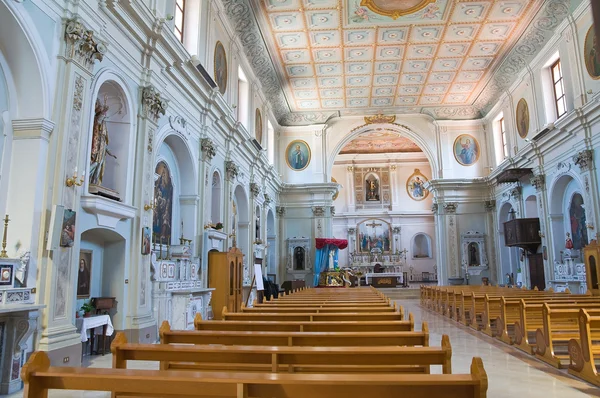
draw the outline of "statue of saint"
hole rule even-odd
[[[108,150],[108,145],[109,141],[106,123],[107,115],[109,108],[107,104],[107,97],[105,96],[103,105],[99,100],[96,101],[94,122],[91,151],[90,164],[89,181],[90,185],[101,185],[105,169],[106,155],[108,155],[116,159],[118,158]]]
[[[371,179],[366,181],[367,183],[367,191],[366,200],[369,201],[379,201],[378,183],[377,179],[373,178]]]

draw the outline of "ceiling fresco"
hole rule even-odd
[[[340,154],[368,154],[391,153],[422,152],[422,150],[411,140],[396,133],[383,130],[364,134],[356,138],[344,146],[340,152]]]
[[[322,123],[334,116],[380,113],[425,113],[436,119],[473,119],[486,113],[500,94],[513,83],[519,73],[551,37],[556,27],[569,14],[569,0],[269,0],[222,0],[228,15],[236,27],[246,53],[281,124],[290,125]]]

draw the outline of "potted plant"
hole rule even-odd
[[[215,230],[219,230],[223,229],[223,224],[220,222],[219,222],[215,224],[214,227]]]
[[[94,306],[90,303],[92,302],[86,302],[82,305],[81,309],[84,313],[83,317],[88,317],[90,316],[92,311],[95,310]]]

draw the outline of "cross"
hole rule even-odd
[[[374,221],[370,224],[366,224],[367,227],[371,227],[374,228],[378,226],[380,226],[383,224],[378,224],[374,222],[376,221]]]

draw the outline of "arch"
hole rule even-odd
[[[222,197],[222,179],[219,170],[215,169],[212,174],[211,193],[211,216],[210,220],[214,223],[221,222],[222,220],[222,211],[221,207]]]
[[[248,196],[243,186],[238,184],[234,190],[234,200],[236,208],[236,220],[234,220],[236,232],[236,238],[238,246],[244,255],[244,264],[247,265],[246,261],[249,257],[250,249],[249,245],[250,237],[250,212]]]
[[[525,217],[530,218],[539,218],[539,213],[537,205],[537,196],[535,195],[529,195],[525,200]]]
[[[156,148],[160,149],[162,145],[167,145],[173,153],[177,163],[177,167],[180,174],[181,184],[181,195],[195,195],[198,191],[197,189],[198,185],[197,170],[195,166],[194,158],[188,140],[178,132],[169,128],[159,131],[159,135]],[[182,184],[184,180],[186,184]]]
[[[550,205],[549,203],[550,212],[549,216],[550,220],[550,226],[552,233],[552,246],[554,258],[560,261],[564,258],[563,252],[575,256],[579,256],[578,249],[571,253],[567,252],[567,232],[572,237],[570,213],[570,208],[575,195],[580,195],[583,203],[584,197],[581,182],[578,177],[569,172],[564,173],[554,180],[549,190]]]
[[[415,259],[432,258],[432,241],[431,237],[427,234],[420,231],[411,238],[411,250],[412,258]]]
[[[395,123],[386,123],[382,124],[371,124],[360,126],[354,129],[334,146],[328,157],[328,176],[331,176],[332,170],[336,157],[340,152],[344,146],[354,139],[363,134],[375,131],[376,127],[397,133],[412,140],[416,145],[420,147],[430,164],[432,175],[432,179],[440,178],[439,172],[440,168],[439,163],[434,152],[423,138],[423,136],[417,133],[407,126],[400,125]]]
[[[0,46],[12,75],[17,95],[14,99],[17,111],[15,117],[20,118],[26,118],[43,117],[49,119],[51,115],[51,101],[49,96],[52,91],[50,85],[52,81],[49,77],[54,70],[50,62],[46,51],[42,43],[44,43],[33,21],[21,5],[15,2],[1,2],[0,7]]]

